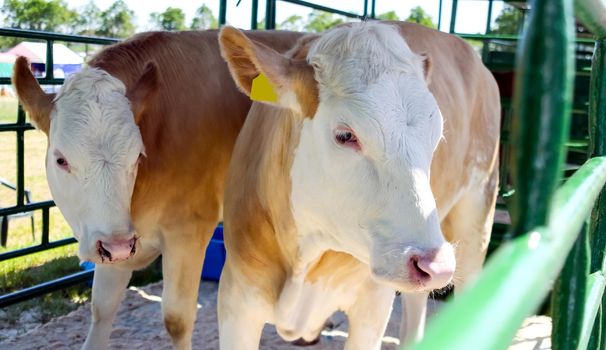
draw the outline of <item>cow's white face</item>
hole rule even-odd
[[[157,89],[157,69],[153,62],[148,63],[139,77],[128,91],[121,81],[100,69],[86,68],[70,77],[56,96],[44,93],[29,70],[29,62],[21,57],[16,60],[13,81],[21,101],[36,126],[47,134],[49,140],[46,161],[47,179],[55,202],[67,220],[79,242],[79,258],[99,263],[112,263],[126,260],[135,253],[138,241],[131,223],[130,206],[140,157],[144,154],[144,147],[140,131],[136,123],[142,116],[147,101]]]
[[[425,58],[412,52],[395,27],[374,23],[361,23],[328,31],[311,42],[306,58],[307,67],[301,68],[302,62],[295,60],[297,53],[290,57],[277,56],[266,48],[246,41],[228,29],[222,32],[222,50],[237,81],[244,90],[248,90],[248,77],[263,72],[277,88],[278,104],[304,116],[299,143],[295,150],[291,174],[292,185],[291,202],[301,249],[320,251],[330,249],[349,253],[369,265],[374,278],[404,291],[426,290],[444,287],[452,278],[455,267],[454,249],[443,237],[429,180],[432,156],[442,135],[442,118],[437,103],[427,87],[426,76],[429,65]],[[315,89],[317,93],[314,107],[309,107],[314,98],[307,96]],[[247,55],[251,58],[248,66],[242,57]]]
[[[122,82],[101,70],[90,68],[75,75],[65,84],[55,100],[55,105],[51,118],[46,165],[48,182],[54,199],[79,241],[79,258],[98,262],[113,262],[127,259],[135,251],[136,240],[130,217],[130,206],[137,170],[138,160],[144,152],[143,142]]]
[[[442,117],[435,101],[422,78],[413,74],[388,74],[356,96],[331,96],[323,93],[315,117],[304,121],[299,145],[296,150],[292,170],[292,204],[296,222],[300,231],[317,235],[312,241],[327,248],[346,252],[369,264],[375,277],[396,284],[398,288],[413,287],[442,287],[443,279],[432,278],[437,283],[413,283],[408,263],[419,264],[419,260],[428,260],[440,250],[446,260],[452,258],[452,248],[443,240],[435,203],[429,182],[429,172],[432,156],[442,133]]]

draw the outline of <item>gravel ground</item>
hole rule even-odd
[[[158,282],[139,289],[132,287],[127,292],[126,297],[119,310],[110,342],[111,349],[171,349],[169,337],[163,326],[159,302],[163,283]],[[80,308],[64,316],[55,319],[45,324],[36,323],[31,314],[24,314],[20,329],[10,328],[0,322],[0,349],[28,350],[39,349],[79,349],[84,341],[88,328],[90,317],[90,306],[86,304]],[[198,318],[193,337],[193,349],[218,350],[218,339],[216,310],[217,282],[202,282],[200,290]],[[551,349],[550,340],[551,320],[547,317],[532,317],[527,319],[509,349],[514,350],[524,350]],[[324,331],[320,343],[305,347],[306,350],[317,350],[342,349],[346,334],[347,322],[345,316],[339,313],[334,315],[331,321],[335,325],[334,329]],[[260,349],[303,349],[282,341],[272,326],[265,326]],[[401,312],[398,297],[383,343],[382,349],[389,350],[396,348],[397,340],[396,336]]]

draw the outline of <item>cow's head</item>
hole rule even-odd
[[[55,202],[70,225],[79,243],[78,255],[81,259],[101,263],[119,262],[127,259],[136,252],[137,241],[130,217],[130,205],[139,161],[144,152],[144,147],[137,123],[144,112],[146,102],[157,89],[157,70],[154,63],[149,63],[132,89],[127,91],[123,83],[103,70],[92,68],[86,68],[68,78],[57,95],[45,93],[31,73],[27,60],[20,56],[14,66],[13,82],[20,100],[34,125],[48,136],[46,167],[48,183]]]
[[[335,28],[315,38],[303,40],[285,56],[259,43],[252,41],[236,29],[224,27],[220,37],[222,53],[229,65],[234,79],[245,93],[250,94],[253,79],[262,72],[274,87],[277,97],[273,104],[290,109],[302,119],[302,128],[291,171],[291,203],[298,230],[316,236],[307,240],[324,248],[347,252],[369,264],[374,278],[404,291],[425,290],[442,287],[451,281],[455,267],[453,247],[443,238],[429,179],[432,156],[442,135],[443,119],[435,99],[428,89],[429,58],[412,52],[395,27],[389,25],[369,22]]]

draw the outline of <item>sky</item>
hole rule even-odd
[[[137,24],[137,31],[152,30],[148,23],[150,14],[154,12],[163,12],[168,6],[181,8],[186,13],[186,23],[190,24],[197,8],[204,4],[211,8],[214,14],[218,17],[219,7],[219,0],[196,1],[192,0],[124,0],[135,13]],[[458,5],[456,27],[456,33],[484,33],[488,9],[488,1],[482,0],[459,0]],[[393,10],[403,19],[408,17],[411,8],[420,6],[433,17],[434,23],[438,23],[439,0],[376,0],[376,15]],[[250,29],[251,0],[240,0],[240,4],[236,7],[238,0],[227,0],[227,20],[228,24],[245,29]],[[307,0],[310,2],[350,12],[363,14],[364,0]],[[296,14],[305,18],[312,11],[303,7],[277,0],[276,23],[280,23],[290,15]],[[106,10],[115,0],[66,0],[70,8],[78,9],[85,6],[89,1],[93,1],[101,10]],[[448,31],[449,28],[452,0],[442,0],[443,4],[441,30]],[[265,17],[265,0],[259,0],[258,20]],[[493,20],[500,12],[503,6],[501,1],[495,1],[493,7]],[[371,0],[369,0],[369,12]]]

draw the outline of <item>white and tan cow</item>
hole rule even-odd
[[[17,60],[14,72],[14,83],[19,97],[34,124],[48,136],[47,177],[55,201],[79,240],[79,258],[97,263],[92,292],[92,323],[84,349],[102,349],[107,347],[113,319],[133,270],[142,268],[162,253],[164,285],[162,306],[165,324],[176,348],[190,349],[201,269],[206,246],[222,212],[225,175],[235,141],[250,106],[250,101],[238,91],[220,54],[216,31],[173,33],[145,33],[105,49],[90,62],[88,67],[70,77],[57,95],[44,93],[32,75],[24,57]],[[249,32],[250,36],[280,51],[292,46],[300,34],[283,32]]]
[[[378,349],[391,309],[395,289],[404,292],[407,319],[403,328],[408,340],[421,337],[428,291],[454,282],[457,287],[480,270],[488,243],[497,189],[497,157],[500,105],[497,85],[472,48],[459,38],[414,24],[365,22],[338,27],[317,36],[306,37],[286,54],[281,54],[234,28],[224,28],[220,34],[221,49],[236,82],[245,93],[250,95],[254,77],[264,73],[278,95],[274,102],[253,104],[235,147],[228,175],[224,218],[227,259],[219,289],[219,318],[222,349],[257,349],[264,322],[274,323],[283,339],[314,339],[331,313],[343,309],[350,321],[346,349]]]

